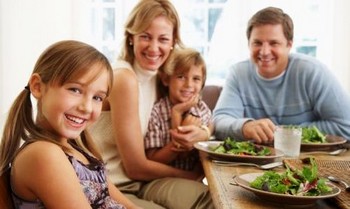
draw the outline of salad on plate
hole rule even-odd
[[[228,137],[221,143],[217,147],[213,148],[213,152],[218,153],[232,154],[236,155],[240,155],[245,156],[243,155],[252,156],[268,156],[272,154],[270,149],[264,146],[259,146],[249,141],[237,141]]]
[[[326,135],[319,130],[316,126],[311,126],[313,127],[302,127],[302,137],[301,141],[306,144],[309,143],[327,143],[326,136]]]
[[[252,188],[253,188],[269,192],[297,196],[317,196],[331,192],[332,188],[326,183],[328,181],[324,178],[320,178],[318,175],[318,169],[316,164],[314,158],[310,158],[311,167],[304,166],[302,170],[296,169],[294,171],[286,164],[286,171],[282,173],[278,173],[274,171],[266,171],[263,175],[256,177],[256,179],[249,183]]]

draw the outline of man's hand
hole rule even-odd
[[[269,119],[265,118],[263,119],[255,120],[246,122],[242,127],[242,131],[244,138],[253,140],[257,143],[262,144],[269,144],[273,142],[275,126],[273,122]]]

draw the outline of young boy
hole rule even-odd
[[[178,168],[190,171],[200,169],[198,154],[193,148],[193,144],[198,141],[187,141],[186,144],[191,143],[191,148],[184,148],[180,143],[171,138],[170,129],[176,129],[182,125],[192,125],[197,126],[207,132],[209,138],[213,131],[213,125],[211,119],[211,112],[207,105],[200,99],[200,93],[205,84],[206,76],[206,69],[205,62],[198,51],[188,48],[174,50],[171,56],[159,73],[161,81],[164,86],[163,92],[167,94],[163,97],[154,105],[145,138],[145,144],[146,154],[149,159],[174,166]]]

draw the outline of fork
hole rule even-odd
[[[217,160],[213,160],[211,161],[217,165],[224,166],[254,166],[263,170],[267,170],[283,165],[283,162],[276,162],[260,165],[253,163],[236,162],[226,161]]]

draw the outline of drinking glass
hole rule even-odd
[[[274,134],[274,148],[279,150],[283,152],[285,157],[297,158],[300,154],[300,150],[302,133],[302,129],[301,127],[284,125],[280,125],[276,127]]]

